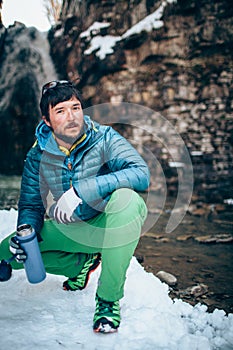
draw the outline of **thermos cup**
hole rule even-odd
[[[25,252],[27,254],[27,258],[24,263],[24,267],[26,272],[27,278],[29,282],[34,284],[42,281],[46,278],[46,274],[43,262],[39,248],[38,242],[35,230],[33,229],[31,225],[27,224],[23,224],[17,227],[17,238],[22,248]]]

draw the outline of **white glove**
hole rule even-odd
[[[54,212],[54,216],[55,218],[58,223],[70,223],[75,221],[72,219],[72,215],[77,206],[81,203],[82,203],[82,200],[78,197],[73,188],[72,186],[71,188],[62,195],[59,199],[55,207]]]

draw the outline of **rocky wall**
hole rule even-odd
[[[46,36],[33,27],[28,28],[22,23],[16,22],[7,28],[0,26],[0,126],[0,144],[1,148],[0,157],[0,174],[6,174],[21,175],[26,154],[35,141],[35,128],[41,116],[39,108],[40,90],[42,85],[49,80],[57,78],[49,54],[49,46]]]
[[[67,77],[72,80],[81,77],[78,86],[82,91],[87,106],[108,102],[116,103],[128,102],[148,107],[153,110],[150,120],[141,119],[141,124],[150,126],[151,135],[139,133],[143,144],[153,150],[160,160],[170,183],[171,193],[177,182],[177,171],[170,167],[172,157],[152,136],[157,133],[156,119],[158,112],[169,121],[184,140],[192,160],[194,171],[194,192],[204,201],[220,201],[233,195],[232,189],[233,111],[232,95],[233,67],[232,47],[233,41],[233,11],[228,1],[223,0],[214,2],[210,0],[174,1],[89,1],[80,2],[64,1],[62,14],[60,23],[50,31],[51,53],[61,78]],[[117,126],[119,130],[133,137],[138,133],[129,128]],[[115,43],[103,51],[103,45],[97,41],[102,38],[104,44]],[[136,25],[144,20],[144,30],[137,29]],[[96,21],[102,24],[96,26]]]

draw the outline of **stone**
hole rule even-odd
[[[193,216],[194,215],[197,216],[201,217],[199,216],[203,216],[207,215],[208,211],[208,209],[204,208],[198,208],[192,211]]]
[[[199,283],[199,284],[189,287],[183,290],[179,290],[177,293],[178,296],[188,298],[197,298],[205,296],[208,292],[208,286],[202,283]]]
[[[229,243],[233,242],[233,236],[230,234],[219,234],[217,235],[216,236],[216,243]]]
[[[203,236],[195,237],[195,240],[200,243],[216,243],[216,239],[217,240],[215,236],[210,235],[207,235]]]
[[[176,240],[179,241],[186,241],[194,237],[192,236],[194,235],[188,234],[186,235],[181,235],[176,237]]]
[[[167,272],[160,270],[162,271],[160,271],[155,275],[163,282],[164,282],[170,286],[173,286],[177,284],[177,278],[173,275]]]
[[[205,244],[214,243],[229,243],[233,242],[233,236],[231,234],[227,234],[228,233],[224,234],[208,235],[203,236],[195,237],[195,240],[200,243],[207,243]]]
[[[190,294],[194,296],[195,297],[199,297],[204,295],[207,294],[208,290],[208,286],[204,284],[201,283],[201,284],[196,285],[191,287],[190,290]]]

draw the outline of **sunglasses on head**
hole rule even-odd
[[[50,89],[52,89],[60,85],[66,84],[67,85],[72,86],[72,83],[69,81],[65,80],[61,80],[59,81],[52,81],[45,84],[42,88],[42,95],[43,95]]]

